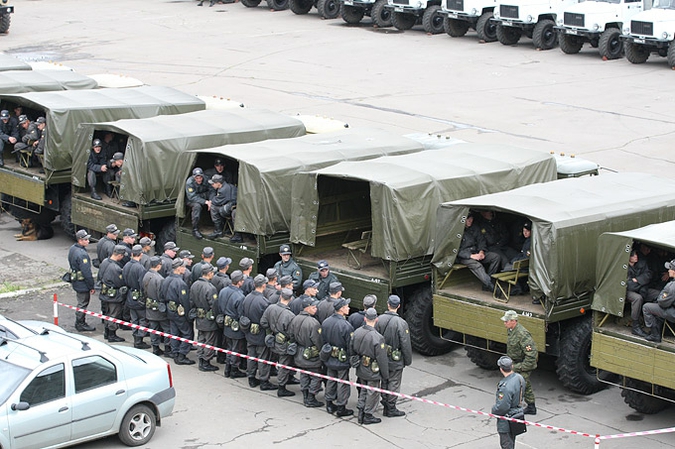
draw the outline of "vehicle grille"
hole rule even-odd
[[[585,15],[581,14],[565,12],[564,15],[564,24],[570,26],[585,27]]]
[[[396,4],[405,5],[409,5],[409,0],[393,0],[393,3]]]
[[[631,33],[634,34],[653,36],[653,23],[649,22],[631,21]]]
[[[517,18],[519,17],[518,12],[518,6],[508,5],[500,5],[500,15],[501,17],[512,18]]]
[[[447,0],[447,6],[446,6],[448,10],[459,11],[463,11],[464,9],[464,0]]]

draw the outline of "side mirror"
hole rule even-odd
[[[12,404],[11,407],[12,410],[17,411],[17,410],[20,411],[27,410],[30,408],[30,404],[28,402],[22,401],[21,402]]]

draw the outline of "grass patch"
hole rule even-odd
[[[22,287],[18,285],[12,284],[8,282],[3,282],[1,283],[0,284],[0,294],[5,293],[17,291],[21,289],[22,289]]]

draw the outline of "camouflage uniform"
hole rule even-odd
[[[530,380],[530,375],[537,367],[538,352],[531,335],[519,322],[513,329],[508,330],[507,349],[507,354],[513,361],[513,368],[515,372],[521,374],[526,382],[526,387],[524,395],[524,401],[529,405],[535,403],[535,397]]]

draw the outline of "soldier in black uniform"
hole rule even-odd
[[[150,267],[144,276],[142,284],[144,295],[146,299],[146,317],[149,322],[148,328],[166,333],[170,333],[170,325],[166,313],[166,302],[162,301],[160,294],[161,284],[164,279],[159,272],[161,268],[161,260],[159,256],[154,256],[150,258]],[[153,354],[160,356],[163,355],[170,358],[174,357],[170,345],[169,338],[152,333],[151,336],[151,343],[153,350]],[[164,343],[164,352],[160,348],[160,343]]]
[[[201,263],[201,277],[196,280],[192,285],[190,289],[190,297],[193,305],[196,309],[197,317],[195,323],[198,334],[198,342],[211,346],[216,346],[216,336],[219,332],[218,325],[215,320],[214,305],[217,301],[218,295],[216,289],[211,282],[214,275],[215,268],[211,265],[207,263]],[[220,368],[210,363],[215,354],[215,350],[208,348],[200,347],[197,351],[197,355],[199,359],[199,371],[216,371]]]
[[[400,307],[401,301],[400,297],[396,295],[391,295],[388,299],[387,304],[388,310],[378,318],[375,328],[385,339],[388,361],[389,374],[387,380],[383,380],[382,385],[383,389],[395,392],[400,392],[401,387],[402,373],[405,366],[409,366],[412,362],[412,350],[409,329],[407,322],[397,314]],[[406,413],[396,408],[396,404],[398,397],[393,395],[386,395],[381,399],[384,407],[383,415],[386,417],[395,417],[404,416]]]
[[[279,363],[288,366],[293,366],[293,355],[288,353],[290,343],[292,339],[290,329],[291,322],[295,318],[295,314],[291,311],[288,305],[293,296],[293,290],[284,288],[281,292],[279,303],[271,304],[264,312],[260,322],[263,328],[268,330],[268,338],[273,339],[273,346],[271,346],[271,351],[278,356]],[[287,369],[279,367],[277,376],[278,384],[277,397],[286,397],[295,396],[294,392],[290,391],[286,388],[291,372]]]
[[[245,257],[240,260],[239,265],[244,277],[244,282],[241,288],[245,296],[252,292],[254,288],[253,279],[250,275],[252,271],[254,261],[249,258]]]
[[[168,277],[173,271],[172,262],[178,253],[180,249],[174,242],[170,241],[164,244],[164,251],[161,257],[162,264],[162,268],[159,272],[164,278]]]
[[[143,279],[147,271],[140,262],[143,248],[139,245],[134,245],[131,250],[131,260],[123,267],[123,277],[124,283],[127,287],[126,306],[130,313],[130,318],[132,323],[144,327],[148,327],[148,322],[146,318],[146,305],[142,287]],[[132,334],[134,338],[134,347],[140,349],[147,349],[151,346],[147,344],[143,340],[147,332],[134,328]]]
[[[98,263],[100,266],[100,263],[111,255],[113,251],[114,247],[117,243],[117,238],[120,232],[120,231],[115,224],[109,224],[106,228],[106,235],[99,239],[97,246],[97,251]]]
[[[3,154],[5,146],[13,146],[19,139],[19,131],[14,120],[12,121],[8,110],[2,110],[0,113],[0,167],[4,167],[4,156]]]
[[[107,169],[103,176],[104,183],[107,187],[106,193],[110,198],[112,195],[112,186],[110,186],[110,182],[120,182],[121,176],[121,169],[123,165],[124,161],[124,156],[122,152],[116,152],[112,157],[107,163]]]
[[[301,304],[303,309],[291,322],[289,331],[292,337],[296,342],[298,346],[294,359],[295,365],[307,371],[318,373],[321,371],[322,362],[319,357],[320,350],[323,344],[320,332],[321,328],[320,324],[314,316],[317,309],[318,302],[315,298],[308,296],[303,296]],[[325,403],[317,401],[316,396],[320,390],[321,384],[321,378],[307,374],[301,372],[300,377],[300,387],[303,394],[303,404],[307,407],[321,407]]]
[[[368,308],[365,314],[365,324],[354,331],[352,342],[352,357],[359,360],[352,363],[357,366],[356,371],[357,376],[365,385],[380,388],[380,382],[387,382],[389,374],[387,351],[384,338],[375,328],[378,314],[374,308]],[[374,416],[380,396],[379,392],[361,388],[358,399],[358,424],[369,424],[380,423],[381,419]]]
[[[324,344],[322,352],[327,348],[330,354],[327,359],[322,358],[327,369],[327,375],[334,378],[349,380],[351,348],[351,339],[354,330],[345,317],[349,314],[349,299],[341,298],[334,305],[334,314],[329,317],[322,323],[321,332]],[[350,385],[328,380],[326,384],[326,391],[325,395],[327,412],[331,414],[335,413],[341,417],[353,415],[353,410],[346,408],[350,393]]]
[[[293,280],[293,291],[298,292],[301,286],[302,278],[302,270],[292,257],[291,247],[287,243],[280,246],[279,254],[282,259],[276,263],[274,267],[277,272],[277,276],[280,278],[287,275],[291,276]]]
[[[503,356],[498,360],[497,364],[503,377],[499,382],[496,394],[496,400],[490,413],[501,416],[512,417],[516,416],[522,420],[524,416],[521,404],[525,388],[525,381],[521,375],[513,371],[513,361],[507,356]],[[497,422],[497,428],[500,439],[500,447],[503,449],[515,449],[515,437],[511,432],[509,421],[499,419]]]
[[[266,272],[266,276],[268,281],[263,292],[263,296],[267,299],[270,304],[274,304],[278,302],[278,295],[276,295],[280,288],[277,282],[277,271],[273,268],[269,268]],[[273,295],[276,299],[276,301],[272,300]]]
[[[309,298],[316,299],[316,295],[318,283],[310,279],[304,281],[303,286],[304,293],[291,301],[290,306],[291,310],[297,315],[305,308],[302,305],[305,298]],[[316,310],[313,314],[315,319]],[[317,299],[317,305],[319,302]]]
[[[221,175],[215,175],[208,181],[213,188],[209,199],[211,200],[210,214],[215,227],[214,232],[206,237],[213,239],[223,236],[225,220],[235,220],[235,211],[237,196],[237,188],[235,185],[225,182]],[[240,233],[236,233],[229,241],[236,243],[242,241]]]
[[[486,241],[478,226],[474,224],[474,216],[471,212],[466,219],[464,232],[457,256],[457,261],[462,264],[466,265],[469,269],[481,282],[485,291],[494,291],[494,286],[491,275],[499,271],[501,259],[499,255],[488,251]]]
[[[89,243],[90,235],[84,230],[79,230],[76,234],[77,242],[70,247],[68,255],[71,283],[73,289],[76,293],[77,301],[77,307],[81,309],[86,309],[89,305],[91,294],[95,293],[94,286],[95,284],[91,269],[91,264],[86,248]],[[95,331],[94,327],[87,325],[84,312],[76,312],[75,326],[78,331]]]
[[[279,302],[280,295],[281,290],[285,288],[293,290],[293,279],[290,275],[286,275],[281,277],[280,276],[277,287],[275,294],[274,292],[269,299],[269,302],[273,304]],[[296,313],[291,306],[295,300],[295,296],[290,300],[289,306],[295,315]],[[298,314],[299,313],[302,309],[298,310]]]
[[[334,282],[330,284],[329,291],[329,295],[320,301],[316,315],[316,317],[321,324],[323,321],[334,313],[334,306],[337,301],[342,295],[344,288],[340,282]]]
[[[247,326],[243,325],[247,343],[247,352],[248,356],[264,360],[270,360],[270,350],[265,343],[265,333],[261,324],[261,320],[264,313],[269,304],[262,294],[268,279],[262,275],[258,275],[253,279],[254,285],[254,290],[247,295],[241,305],[240,315],[242,321],[245,316],[251,324]],[[250,388],[256,388],[259,384],[262,391],[267,391],[276,390],[277,386],[269,381],[271,366],[267,364],[249,359],[247,361],[247,374]],[[256,370],[258,373],[258,379],[256,379]]]
[[[209,193],[210,189],[208,184],[205,180],[204,174],[201,168],[197,167],[193,169],[192,174],[188,179],[186,183],[186,204],[191,210],[192,235],[196,238],[202,240],[203,236],[199,230],[199,224],[203,207],[210,208],[211,203],[209,199]]]
[[[102,149],[102,143],[100,139],[94,139],[87,164],[87,181],[89,185],[91,193],[91,198],[98,200],[102,199],[100,195],[96,192],[97,178],[99,175],[103,178],[108,169],[107,162],[108,164],[108,159]],[[110,197],[110,191],[111,187],[104,181],[104,189],[107,195]]]
[[[349,315],[348,320],[354,329],[357,329],[362,326],[365,322],[365,311],[369,308],[374,308],[376,304],[377,300],[376,295],[370,294],[364,296],[362,303],[363,303],[363,310],[353,313]]]
[[[123,305],[126,298],[126,288],[124,284],[122,270],[121,261],[126,251],[126,247],[120,245],[116,245],[113,250],[113,254],[101,263],[98,274],[98,279],[101,283],[101,291],[99,297],[102,303],[106,304],[107,315],[113,318],[122,319]],[[125,339],[116,335],[118,325],[112,321],[106,321],[104,336],[109,342],[123,342]]]
[[[177,256],[184,261],[185,270],[182,276],[186,284],[190,287],[193,283],[192,274],[191,269],[192,271],[192,260],[194,259],[194,255],[188,250],[181,250]],[[197,279],[201,276],[200,275]]]
[[[223,314],[223,335],[225,342],[226,349],[239,354],[244,354],[246,349],[245,338],[245,334],[240,328],[239,324],[241,305],[245,298],[240,288],[243,283],[243,275],[240,270],[236,270],[230,275],[231,283],[220,291],[218,295],[217,304],[215,314]],[[234,378],[246,377],[246,374],[239,370],[239,359],[234,354],[227,354],[225,363],[224,376]]]
[[[223,158],[216,158],[214,161],[214,166],[204,171],[205,177],[209,180],[215,175],[221,175],[224,181],[230,184],[235,184],[234,178],[231,172],[225,170],[225,162]]]
[[[150,254],[155,245],[155,241],[147,237],[142,237],[139,241],[143,251],[141,255],[140,263],[143,265],[146,270],[150,270],[150,260],[153,255]]]
[[[330,283],[339,282],[338,278],[330,270],[329,263],[325,260],[320,260],[317,264],[317,271],[310,274],[309,279],[313,280],[318,283],[317,290],[317,299],[321,300],[328,296]]]
[[[485,238],[487,246],[487,250],[492,253],[499,255],[500,259],[500,266],[505,266],[513,259],[518,256],[518,251],[509,246],[510,240],[509,232],[504,222],[497,218],[493,211],[481,211],[479,219],[477,224],[480,229],[481,233]]]
[[[130,228],[126,228],[122,233],[122,242],[119,244],[125,246],[127,250],[123,258],[121,263],[123,267],[130,261],[131,257],[131,251],[136,242],[137,235],[134,230]]]
[[[211,283],[215,286],[218,293],[224,288],[231,283],[230,277],[228,276],[227,272],[232,261],[229,257],[221,257],[217,260],[216,265],[217,271],[214,276],[211,280]]]
[[[172,273],[162,281],[160,296],[167,305],[167,316],[169,320],[172,335],[192,340],[194,336],[193,326],[188,317],[188,313],[191,308],[191,306],[187,284],[183,281],[183,276],[185,269],[184,260],[177,258],[172,261]],[[171,345],[172,351],[175,355],[175,363],[181,365],[193,365],[195,362],[187,357],[191,348],[191,344],[174,339],[171,339]]]
[[[203,248],[201,255],[201,261],[193,265],[191,271],[191,282],[194,282],[202,276],[201,268],[203,264],[207,264],[212,265],[212,262],[215,256],[215,253],[213,248],[209,246]]]

